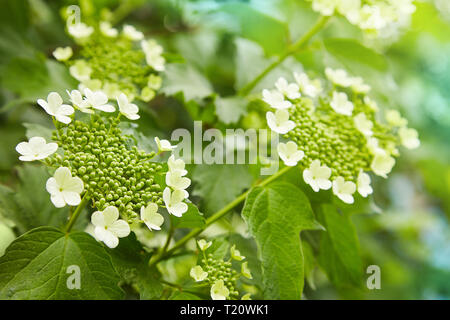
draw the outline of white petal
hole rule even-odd
[[[113,224],[108,227],[108,230],[114,234],[116,236],[120,238],[128,236],[130,233],[130,227],[126,221],[120,219],[120,220],[115,221]]]
[[[80,204],[81,200],[80,194],[75,192],[67,191],[63,191],[62,193],[64,200],[68,205],[72,206],[76,206]]]

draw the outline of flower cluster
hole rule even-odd
[[[337,12],[343,16],[351,23],[357,26],[366,32],[378,36],[389,36],[395,33],[398,29],[403,27],[409,23],[410,16],[416,10],[412,0],[308,0],[312,2],[312,6],[313,10],[319,12],[325,16],[330,16]]]
[[[417,131],[407,127],[407,121],[395,110],[390,110],[385,113],[386,125],[377,120],[378,105],[366,94],[372,89],[359,77],[352,77],[343,69],[334,70],[327,67],[325,74],[328,80],[325,87],[320,79],[311,80],[305,73],[300,74],[294,73],[295,83],[289,83],[282,77],[275,84],[276,90],[263,90],[263,100],[275,110],[267,112],[266,116],[268,125],[271,130],[284,136],[290,142],[278,144],[278,153],[287,166],[295,166],[299,164],[304,168],[303,175],[304,180],[315,191],[332,189],[334,194],[346,203],[354,203],[353,194],[357,191],[363,198],[372,193],[369,176],[366,172],[370,171],[385,178],[395,164],[395,157],[399,156],[397,146],[401,144],[410,149],[417,148],[420,144]]]
[[[212,253],[206,254],[207,249],[213,244],[202,239],[196,242],[203,256],[200,265],[197,265],[191,269],[190,276],[197,282],[205,283],[210,289],[210,295],[213,300],[230,300],[239,298],[239,293],[236,288],[236,281],[242,276],[249,279],[253,279],[246,261],[242,262],[246,258],[235,248],[234,244],[230,249],[230,257],[227,261],[215,259]],[[241,262],[240,266],[241,269],[239,273],[234,269],[232,267],[232,261]],[[241,297],[242,300],[250,300],[250,294],[246,294]]]
[[[164,49],[154,40],[145,40],[143,34],[130,25],[124,25],[122,31],[112,27],[109,22],[103,21],[96,26],[89,26],[85,23],[79,22],[72,24],[68,22],[67,30],[80,47],[78,56],[74,59],[72,47],[58,48],[52,53],[55,58],[69,66],[70,74],[80,82],[79,89],[89,88],[93,91],[102,89],[110,99],[116,99],[120,93],[124,93],[132,99],[136,98],[146,102],[151,100],[155,96],[155,92],[161,87],[162,80],[158,73],[165,70],[165,60],[162,54]]]
[[[49,179],[46,187],[51,196],[51,200],[56,207],[78,206],[84,198],[91,200],[92,206],[98,210],[92,216],[91,221],[95,228],[95,237],[110,247],[118,246],[118,238],[126,236],[130,233],[129,224],[142,222],[151,230],[159,230],[164,221],[163,216],[158,213],[158,206],[165,206],[170,213],[180,217],[187,209],[187,204],[183,202],[188,196],[186,189],[191,181],[183,176],[187,174],[182,160],[175,160],[173,154],[169,159],[168,172],[164,163],[150,161],[157,155],[165,151],[171,151],[175,148],[168,141],[155,138],[158,143],[158,153],[154,152],[147,153],[137,148],[130,137],[124,136],[119,126],[122,115],[131,120],[139,118],[138,107],[130,102],[125,94],[120,93],[115,101],[119,110],[117,116],[110,116],[116,110],[116,106],[110,103],[105,93],[101,91],[92,91],[86,87],[83,95],[79,90],[67,91],[72,105],[65,104],[58,93],[52,92],[48,95],[47,100],[39,99],[38,104],[53,118],[56,129],[52,135],[53,142],[47,142],[43,137],[33,137],[27,142],[20,142],[15,149],[21,154],[20,160],[25,161],[41,160],[50,167],[56,168],[54,176]],[[86,115],[75,120],[75,109]],[[164,190],[164,174],[168,185]],[[119,219],[120,214],[124,220]]]

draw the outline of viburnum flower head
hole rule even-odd
[[[344,202],[348,204],[352,204],[354,201],[353,194],[354,194],[356,190],[356,186],[354,182],[350,181],[345,181],[344,177],[338,176],[333,182],[333,193],[340,199]]]
[[[230,293],[229,289],[226,287],[223,280],[216,280],[212,286],[210,291],[211,297],[214,300],[226,300],[228,297]]]
[[[113,112],[115,111],[115,107],[109,104],[108,103],[108,99],[107,95],[103,92],[99,90],[100,91],[93,91],[88,88],[84,88],[84,95],[85,93],[87,103],[93,108],[101,111],[108,112]]]
[[[130,25],[124,25],[123,28],[123,33],[127,39],[134,41],[138,41],[143,39],[144,38],[144,34],[136,29],[134,26]]]
[[[139,110],[138,106],[136,104],[130,103],[127,97],[124,93],[121,93],[117,99],[117,101],[120,113],[124,115],[126,117],[131,120],[136,120],[140,118],[138,114]]]
[[[77,177],[72,177],[70,169],[66,167],[60,167],[55,171],[54,176],[48,179],[46,185],[46,189],[50,194],[52,203],[58,208],[64,207],[66,204],[71,206],[75,206],[81,203],[81,199],[80,195],[84,189],[83,181]]]
[[[73,51],[71,47],[59,47],[55,49],[52,54],[58,61],[64,61],[69,60],[73,53]]]
[[[319,79],[314,80],[310,80],[306,73],[300,73],[294,72],[294,77],[296,81],[299,86],[301,92],[306,95],[312,98],[314,98],[321,94],[323,89],[322,90],[322,85]]]
[[[326,190],[330,189],[332,185],[331,181],[329,179],[331,175],[331,169],[325,165],[321,166],[320,160],[313,160],[309,168],[303,171],[303,178],[306,183],[310,185],[315,192],[317,192],[321,189]]]
[[[334,111],[340,114],[351,116],[353,111],[354,106],[352,102],[348,100],[348,98],[347,93],[334,91],[333,94],[332,101],[330,102],[330,106],[332,107]]]
[[[64,104],[62,99],[60,95],[56,92],[51,92],[48,96],[46,101],[42,99],[37,100],[37,103],[50,115],[54,116],[57,121],[67,124],[71,122],[71,118],[69,116],[74,113],[74,109],[72,106]]]
[[[169,172],[180,172],[178,173],[182,176],[184,176],[187,174],[187,170],[185,170],[185,162],[181,159],[175,159],[175,156],[173,155],[172,154],[169,158],[167,163],[168,163]]]
[[[44,137],[31,137],[28,142],[20,142],[16,147],[16,151],[21,154],[18,160],[24,161],[28,161],[41,160],[46,158],[55,152],[58,148],[58,144],[54,143],[47,143]]]
[[[275,113],[269,111],[266,114],[267,123],[271,130],[277,133],[281,134],[285,134],[293,129],[296,125],[294,121],[289,120],[289,112],[286,110],[282,110],[280,109],[275,111]]]
[[[357,178],[357,189],[359,194],[364,197],[367,197],[368,195],[373,193],[373,190],[371,186],[370,187],[371,180],[369,175],[361,170]]]
[[[299,86],[295,83],[288,83],[286,79],[282,77],[280,77],[275,84],[275,86],[280,93],[281,93],[288,98],[293,100],[299,98],[301,95],[299,91]]]
[[[209,274],[205,271],[203,269],[201,266],[197,265],[197,266],[191,268],[190,272],[190,276],[197,282],[200,282],[206,279],[208,275]]]
[[[290,141],[286,143],[279,143],[277,147],[279,156],[287,166],[295,166],[304,156],[305,155],[303,151],[299,150],[297,145],[294,141]]]
[[[285,99],[284,95],[280,92],[275,90],[270,90],[264,89],[262,93],[263,98],[262,100],[268,104],[273,108],[278,109],[285,109],[290,108],[293,104],[289,101]]]
[[[91,223],[95,226],[94,232],[96,239],[103,242],[110,248],[115,248],[119,243],[119,238],[127,237],[130,233],[130,228],[128,224],[125,220],[119,219],[119,211],[115,206],[110,206],[102,211],[97,211],[92,214],[91,219]]]
[[[171,151],[175,149],[178,146],[172,146],[170,142],[169,141],[164,139],[162,140],[161,140],[157,137],[155,137],[155,141],[157,145],[159,153],[160,152]]]
[[[197,241],[197,243],[200,249],[203,251],[207,250],[212,244],[212,241],[207,241],[203,239],[201,239]]]
[[[146,207],[141,207],[140,214],[141,219],[146,225],[149,229],[150,230],[161,230],[161,226],[164,222],[164,217],[160,214],[157,212],[158,208],[157,204],[153,203],[149,203]]]
[[[171,214],[177,217],[181,217],[187,210],[188,208],[187,204],[182,201],[185,199],[185,191],[183,190],[173,190],[173,191],[168,187],[166,187],[163,192],[163,198],[167,211]]]

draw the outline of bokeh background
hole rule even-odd
[[[300,0],[234,1],[141,0],[125,1],[104,0],[88,1],[1,0],[0,5],[0,183],[14,191],[6,196],[19,198],[28,225],[20,225],[8,218],[5,199],[0,199],[0,255],[12,240],[31,227],[56,223],[48,203],[34,203],[29,199],[42,183],[27,172],[31,168],[21,166],[14,148],[25,136],[50,125],[47,118],[35,103],[36,99],[46,97],[49,91],[59,91],[62,95],[65,90],[76,86],[65,67],[53,59],[51,53],[58,46],[74,45],[64,30],[64,8],[71,4],[79,4],[84,18],[97,20],[114,12],[119,24],[125,22],[134,24],[148,36],[155,38],[164,46],[167,57],[176,67],[168,67],[161,93],[148,105],[142,106],[143,114],[139,124],[144,135],[168,136],[174,128],[192,126],[192,120],[202,120],[214,127],[261,127],[264,122],[257,105],[219,112],[208,98],[215,94],[224,97],[233,96],[238,88],[311,26],[318,15],[311,10],[309,2]],[[381,107],[398,109],[409,121],[409,125],[420,132],[421,148],[411,151],[403,151],[389,180],[376,179],[373,212],[354,216],[364,262],[379,265],[382,271],[382,289],[355,293],[351,289],[338,291],[331,286],[322,272],[317,272],[314,287],[308,285],[305,290],[306,298],[450,299],[450,0],[416,1],[417,8],[408,28],[388,38],[374,39],[366,36],[341,18],[335,18],[327,29],[314,39],[306,50],[289,59],[258,86],[256,91],[272,83],[278,74],[298,67],[321,75],[325,66],[344,67],[353,73],[363,76],[373,89],[373,93]],[[39,219],[34,216],[36,210],[47,213]]]

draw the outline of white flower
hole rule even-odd
[[[54,176],[48,179],[46,185],[47,190],[51,196],[51,200],[55,206],[55,207],[59,208],[63,207],[67,204],[70,206],[74,206],[78,205],[81,201],[80,195],[84,189],[83,181],[77,177],[73,177],[69,168],[65,167],[60,167],[55,171]]]
[[[59,47],[54,50],[52,54],[58,61],[64,61],[68,60],[72,56],[73,52],[71,47],[67,46],[69,47]]]
[[[117,99],[117,101],[120,113],[124,115],[129,119],[132,120],[136,120],[140,118],[138,114],[139,109],[137,105],[129,102],[127,96],[123,93],[121,93]]]
[[[42,99],[38,99],[37,102],[48,114],[55,117],[57,121],[67,124],[71,122],[71,118],[69,116],[74,113],[74,109],[72,106],[64,104],[62,99],[60,95],[56,92],[51,92],[48,96],[46,101]]]
[[[313,0],[312,5],[313,10],[320,13],[325,16],[329,16],[333,15],[334,12],[336,7],[336,0]]]
[[[262,91],[263,98],[262,100],[268,104],[273,108],[278,109],[285,109],[290,108],[293,104],[289,101],[285,99],[283,94],[275,90],[272,91],[265,89]]]
[[[298,74],[299,73],[294,72],[294,77],[302,93],[312,98],[314,98],[319,95],[322,91],[322,85],[319,79],[311,80],[309,78],[306,73],[302,73]]]
[[[419,147],[420,145],[420,141],[418,137],[418,133],[416,129],[409,128],[404,127],[399,129],[399,134],[402,145],[409,149],[414,149]]]
[[[364,197],[367,197],[368,195],[373,193],[373,190],[371,186],[370,187],[371,180],[369,175],[361,170],[358,176],[357,181],[357,189],[360,195]]]
[[[100,21],[100,29],[101,33],[107,37],[116,37],[118,34],[118,30],[112,27],[110,23],[106,21],[102,21],[101,23]]]
[[[200,249],[203,251],[207,250],[212,244],[212,241],[207,241],[209,242],[205,241],[207,240],[201,239],[197,241],[197,243]]]
[[[107,112],[113,112],[115,111],[115,107],[109,104],[108,103],[108,99],[107,95],[103,92],[99,90],[100,91],[92,91],[88,88],[85,88],[84,93],[86,97],[86,100],[92,108],[102,111]]]
[[[372,5],[364,5],[360,11],[360,18],[359,25],[361,29],[368,30],[379,30],[383,28],[387,25],[387,21],[384,18],[380,10],[380,6]]]
[[[386,151],[382,148],[379,145],[379,140],[375,138],[368,138],[367,142],[367,146],[370,152],[374,155],[378,154],[383,155],[387,154],[386,153]]]
[[[170,142],[167,140],[161,140],[157,137],[155,137],[155,141],[157,145],[159,152],[171,151],[175,149],[178,146],[172,146]]]
[[[211,287],[210,293],[213,300],[226,300],[230,293],[229,289],[226,287],[223,280],[216,280],[214,284]]]
[[[160,214],[157,212],[158,208],[157,204],[153,203],[148,203],[147,207],[143,206],[141,207],[140,214],[141,219],[146,225],[149,229],[150,230],[161,230],[161,226],[164,222],[164,217]]]
[[[68,27],[68,31],[70,35],[77,39],[83,39],[88,37],[94,32],[94,28],[83,23],[79,22],[79,23],[69,25]]]
[[[280,134],[285,134],[291,130],[296,126],[295,122],[289,120],[289,112],[286,110],[280,110],[280,109],[275,111],[275,114],[269,111],[266,114],[267,123],[271,130]]]
[[[299,151],[297,145],[294,141],[290,141],[285,144],[286,143],[279,143],[277,147],[278,153],[280,157],[287,166],[295,166],[304,156],[304,152],[300,150]]]
[[[330,106],[332,107],[334,111],[340,114],[351,116],[354,106],[352,102],[348,100],[346,93],[334,91],[332,101],[330,102]]]
[[[371,109],[376,112],[380,111],[379,110],[377,103],[369,97],[367,96],[365,96],[364,99],[364,103]]]
[[[183,190],[189,187],[192,181],[188,178],[184,177],[183,178],[180,171],[168,171],[166,175],[166,184],[174,189],[179,190]]]
[[[281,77],[276,81],[275,86],[278,91],[288,98],[291,99],[296,99],[300,97],[301,95],[299,91],[299,86],[295,83],[291,83],[289,84],[285,78]]]
[[[145,54],[147,64],[157,71],[164,71],[165,69],[164,64],[165,66],[165,61],[164,57],[162,57],[163,48],[156,41],[152,40],[146,40],[148,41],[143,40],[142,42],[141,40],[141,46]]]
[[[120,238],[127,237],[130,233],[130,228],[128,224],[125,220],[119,219],[119,212],[117,208],[113,206],[110,206],[102,211],[97,211],[92,214],[91,219],[92,224],[95,226],[94,233],[96,238],[100,241],[104,242],[109,248],[113,248],[117,247]]]
[[[408,121],[402,117],[399,111],[391,109],[392,110],[388,110],[385,115],[386,121],[391,125],[397,127],[403,127],[407,125]]]
[[[353,83],[353,79],[349,76],[345,70],[341,69],[339,69],[335,70],[330,68],[326,68],[325,72],[328,79],[335,84],[339,86],[346,87],[350,87]]]
[[[333,182],[333,193],[340,199],[344,202],[348,204],[352,204],[354,201],[353,194],[356,190],[356,186],[354,182],[349,181],[345,181],[344,177],[338,176]]]
[[[365,84],[362,78],[360,77],[356,77],[352,78],[351,88],[356,92],[359,93],[368,93],[371,89],[371,87],[369,85]]]
[[[87,88],[91,90],[92,91],[98,91],[102,89],[102,81],[98,79],[90,79],[82,81],[78,86],[78,89],[80,92],[84,92]]]
[[[134,41],[138,41],[143,39],[144,38],[144,34],[136,29],[134,26],[130,25],[124,25],[123,29],[123,33],[125,36],[127,38]]]
[[[91,68],[85,60],[77,60],[69,69],[70,74],[76,79],[81,82],[89,80],[92,72]]]
[[[331,175],[331,169],[325,165],[321,166],[320,160],[313,160],[309,168],[303,171],[303,178],[306,183],[310,185],[315,192],[317,192],[321,189],[326,190],[330,189],[332,185],[331,181],[329,179]]]
[[[80,91],[78,90],[74,90],[70,91],[66,90],[68,95],[69,95],[70,100],[74,106],[82,112],[90,114],[94,114],[94,110],[92,110],[90,105],[85,98],[84,100],[83,97]]]
[[[366,116],[363,112],[361,112],[354,117],[354,124],[357,130],[361,132],[363,135],[368,136],[372,136],[373,132],[372,131],[373,125],[372,121],[368,120]]]
[[[175,156],[173,155],[171,155],[168,160],[168,167],[170,172],[179,172],[181,176],[185,176],[187,174],[187,170],[185,170],[185,162],[181,159],[179,159],[175,160]]]
[[[380,153],[375,155],[373,161],[372,159],[371,167],[372,171],[379,176],[386,178],[387,178],[387,174],[391,172],[392,169],[395,164],[395,159],[390,156],[387,154],[385,154]]]
[[[239,253],[241,252],[235,248],[237,246],[233,245],[230,249],[231,258],[238,261],[241,261],[245,259],[245,256],[243,256]]]
[[[24,161],[28,161],[41,160],[46,158],[55,152],[58,148],[58,143],[47,143],[45,139],[41,137],[33,137],[27,142],[23,142],[19,143],[16,147],[16,151],[22,155],[18,159]]]
[[[198,282],[205,280],[207,278],[208,274],[209,273],[205,272],[201,266],[197,265],[197,266],[191,268],[190,272],[190,276],[197,282]]]
[[[165,203],[167,209],[169,213],[177,217],[181,217],[183,213],[185,213],[188,209],[188,207],[186,203],[182,202],[185,198],[185,194],[184,190],[175,190],[172,192],[170,188],[166,187],[163,192],[163,199]]]
[[[252,276],[249,268],[248,267],[248,262],[246,261],[247,262],[243,262],[241,266],[241,271],[242,275],[249,279],[252,279]]]

